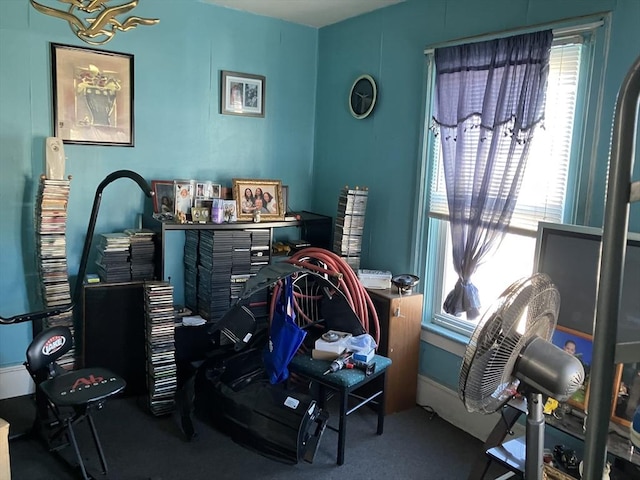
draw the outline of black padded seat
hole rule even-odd
[[[50,400],[58,406],[75,406],[101,402],[125,389],[126,381],[104,368],[87,368],[62,374],[42,383],[40,387]]]
[[[69,327],[57,326],[47,329],[36,335],[27,349],[25,366],[36,384],[37,415],[36,422],[37,430],[43,434],[49,448],[52,452],[58,452],[62,446],[53,443],[61,437],[67,438],[64,446],[72,446],[84,480],[94,478],[87,473],[74,430],[75,425],[86,419],[102,466],[103,474],[107,474],[107,464],[91,413],[103,407],[106,400],[124,390],[126,383],[121,377],[104,368],[95,367],[67,371],[56,362],[69,352],[73,345],[73,337]],[[51,422],[51,414],[56,419]]]

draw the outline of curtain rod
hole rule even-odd
[[[435,49],[460,45],[467,43],[472,43],[491,40],[502,37],[527,33],[545,28],[552,28],[554,35],[560,35],[577,34],[597,28],[605,24],[604,17],[608,15],[607,11],[597,14],[555,21],[550,23],[538,24],[526,27],[505,30],[474,36],[464,37],[432,45],[424,49],[424,54],[432,54]],[[573,26],[553,28],[556,25],[563,25],[570,21],[583,21],[589,19],[594,19],[589,22]]]

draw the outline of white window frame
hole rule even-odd
[[[446,216],[429,216],[429,199],[431,183],[431,176],[436,169],[432,167],[435,159],[433,141],[433,136],[428,130],[430,123],[435,80],[435,67],[433,59],[433,48],[425,51],[427,66],[427,81],[425,119],[423,141],[423,173],[420,187],[426,198],[420,205],[422,217],[418,230],[416,257],[416,268],[425,278],[424,312],[427,322],[442,327],[447,330],[467,337],[472,334],[477,322],[463,319],[441,312],[441,306],[444,300],[443,286],[445,265],[443,252],[447,243],[448,227]],[[578,104],[576,109],[569,165],[569,176],[565,195],[566,201],[562,221],[576,223],[576,200],[579,189],[578,183],[581,172],[593,159],[589,158],[581,158],[580,153],[584,152],[587,141],[585,128],[588,106],[587,92],[593,79],[594,47],[596,30],[604,24],[603,19],[591,23],[560,29],[554,29],[554,44],[567,42],[567,38],[579,35],[582,39],[583,49],[580,70],[581,78],[578,85]],[[536,232],[517,228],[510,229],[510,233],[525,235],[535,238]]]

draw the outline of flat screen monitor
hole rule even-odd
[[[593,324],[595,317],[596,300],[601,244],[601,229],[572,225],[540,222],[538,230],[536,247],[535,270],[547,274],[558,288],[560,295],[560,307],[557,325],[593,336]],[[617,342],[640,342],[640,234],[628,233],[625,259],[621,300],[617,325]]]

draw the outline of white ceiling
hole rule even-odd
[[[205,2],[265,16],[277,18],[291,22],[319,28],[384,7],[406,1],[404,0],[202,0]]]

